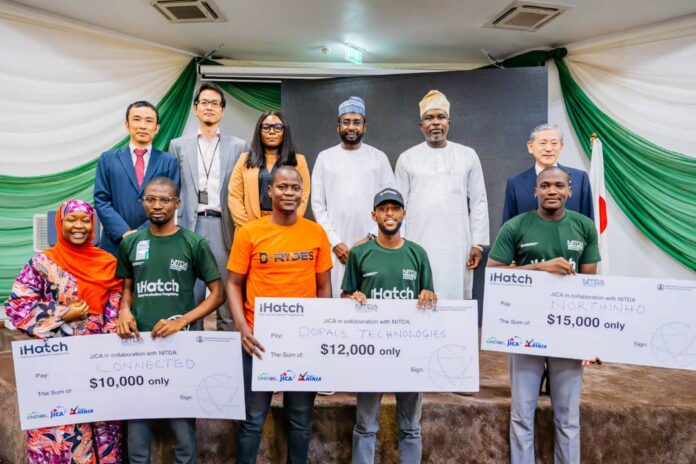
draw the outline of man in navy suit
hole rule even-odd
[[[503,217],[503,223],[520,214],[537,208],[538,202],[534,195],[537,174],[549,166],[558,166],[569,173],[572,192],[566,203],[566,209],[578,212],[593,220],[593,204],[591,190],[588,176],[584,171],[560,165],[556,162],[563,148],[563,133],[557,125],[544,124],[537,127],[531,132],[527,147],[529,152],[536,161],[534,166],[523,172],[507,179]]]
[[[142,227],[147,221],[145,210],[139,202],[145,185],[154,177],[163,176],[168,177],[180,186],[179,166],[175,156],[152,147],[152,142],[159,129],[159,115],[154,105],[145,101],[137,101],[127,106],[125,127],[130,135],[129,146],[103,153],[98,162],[96,172],[94,194],[95,207],[103,228],[100,241],[101,248],[116,256],[120,242],[127,235]]]

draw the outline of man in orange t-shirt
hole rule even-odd
[[[303,187],[301,175],[293,167],[283,166],[275,170],[269,190],[273,208],[271,214],[247,224],[237,230],[228,263],[227,295],[233,319],[242,339],[246,414],[246,420],[241,423],[237,438],[237,464],[256,463],[263,426],[271,404],[272,392],[251,392],[252,355],[260,356],[266,350],[253,335],[255,297],[309,297],[332,298],[330,272],[332,265],[331,246],[324,230],[320,225],[298,216],[297,210],[301,200]],[[311,416],[316,392],[285,392],[283,400],[287,421],[288,463],[306,463],[311,432]],[[242,288],[246,282],[246,299]]]

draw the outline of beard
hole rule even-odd
[[[346,134],[340,133],[342,134],[339,134],[342,141],[344,143],[348,145],[357,145],[361,142],[364,135],[364,133],[362,133],[356,136],[356,138],[352,140],[347,138]]]
[[[149,219],[152,224],[159,225],[163,225],[167,224],[170,220],[172,218],[167,218],[165,215],[164,217],[160,218]]]
[[[399,222],[393,229],[388,229],[382,224],[378,224],[378,227],[381,232],[385,235],[390,236],[396,235],[399,231],[401,227],[402,223],[403,222]]]

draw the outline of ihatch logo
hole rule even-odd
[[[138,282],[136,288],[138,297],[173,296],[179,296],[179,283],[172,279],[171,281],[165,282],[159,279],[155,282],[151,282],[146,280]]]
[[[527,274],[521,275],[506,273],[494,273],[496,272],[490,274],[489,282],[494,283],[504,283],[529,286],[532,285],[533,281],[532,277]]]
[[[286,301],[281,304],[276,304],[269,302],[264,302],[259,305],[259,312],[262,313],[281,314],[279,313],[292,314],[304,314],[304,308],[301,303],[289,304]]]
[[[20,356],[25,357],[23,356],[41,355],[68,352],[68,346],[63,342],[51,343],[47,340],[42,344],[37,344],[25,345],[20,348]]]

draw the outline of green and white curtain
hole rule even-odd
[[[612,260],[609,271],[614,275],[696,279],[696,15],[685,18],[577,44],[567,46],[567,55],[561,58],[557,53],[549,63],[549,119],[565,126],[566,146],[562,157],[585,155],[584,165],[589,168],[590,136],[595,132],[603,142],[607,188],[610,195],[608,206],[610,221],[609,236]]]
[[[32,219],[34,214],[44,214],[69,197],[91,201],[96,160],[100,153],[128,142],[124,126],[126,105],[136,100],[148,100],[156,104],[160,113],[161,128],[153,145],[166,150],[171,139],[181,135],[189,115],[197,77],[195,62],[191,56],[61,19],[22,6],[0,2],[0,36],[3,40],[0,57],[3,67],[0,73],[0,181],[0,301],[5,299],[20,269],[32,255]],[[226,84],[222,86],[230,96],[259,111],[280,108],[280,86],[260,84]]]
[[[549,121],[560,125],[566,136],[561,163],[588,169],[591,155],[590,137],[595,133],[603,142],[607,185],[610,195],[608,205],[612,262],[609,273],[615,275],[692,279],[696,277],[696,139],[696,15],[548,51],[537,50],[517,55],[503,62],[506,67],[549,65]]]

